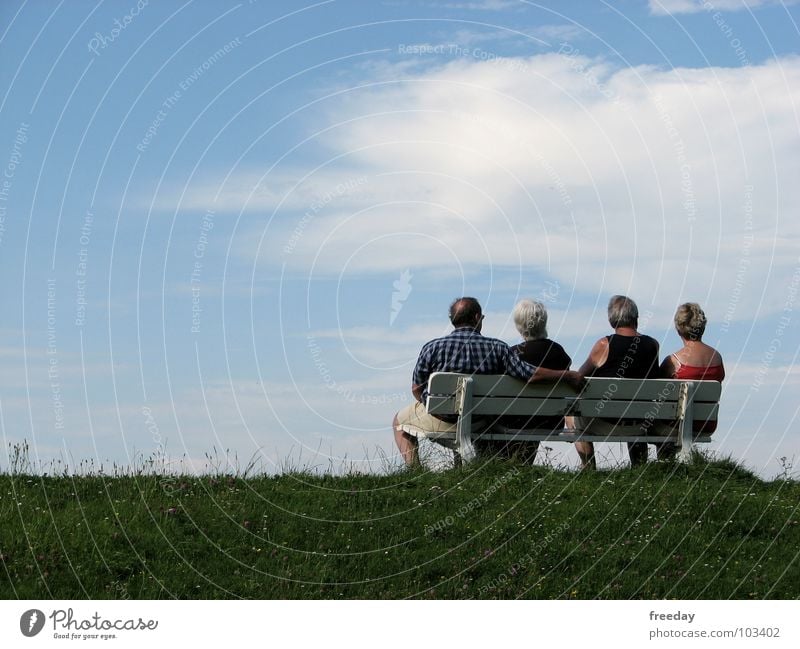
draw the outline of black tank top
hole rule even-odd
[[[623,336],[616,333],[606,337],[609,342],[607,359],[603,365],[595,369],[592,375],[596,377],[639,378],[658,378],[659,372],[659,343],[654,339],[646,335]]]

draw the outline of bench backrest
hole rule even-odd
[[[664,420],[673,421],[679,418],[681,405],[685,400],[680,394],[691,386],[693,393],[693,420],[699,423],[717,419],[721,385],[716,381],[683,381],[671,379],[640,379],[588,378],[584,388],[579,394],[566,384],[541,383],[529,384],[505,375],[471,375],[439,372],[429,376],[427,412],[442,415],[460,414],[460,386],[464,379],[471,378],[472,415],[572,415],[576,416]]]

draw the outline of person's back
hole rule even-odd
[[[659,343],[652,337],[638,333],[634,335],[623,335],[615,333],[605,337],[608,342],[608,352],[605,362],[590,373],[592,377],[624,378],[657,378],[659,369]]]
[[[722,364],[712,365],[698,365],[678,364],[671,378],[683,380],[711,380],[721,382],[725,376],[724,368]]]
[[[617,378],[656,378],[659,374],[659,343],[654,339],[638,332],[638,309],[634,301],[625,296],[615,295],[610,300],[608,306],[608,320],[615,333],[598,340],[593,347],[587,359],[578,371],[582,376]],[[600,434],[606,434],[620,424],[619,420],[599,418],[576,418],[581,429]],[[576,441],[575,446],[584,468],[595,468],[594,449],[592,442]],[[628,447],[631,465],[643,464],[647,459],[647,444],[629,442]],[[626,425],[638,425],[629,420]]]
[[[544,339],[530,340],[516,345],[511,348],[521,359],[533,365],[541,365],[550,369],[568,369],[571,364],[571,358],[560,344],[547,338]]]
[[[524,361],[534,366],[559,371],[568,371],[572,361],[561,345],[547,338],[547,309],[543,303],[532,299],[522,299],[515,306],[512,315],[515,325],[524,342],[512,347],[512,352]],[[499,417],[499,424],[508,429],[541,429],[560,432],[565,426],[564,416],[519,416],[508,415]],[[512,440],[486,443],[486,450],[490,453],[504,456],[514,456],[521,461],[533,463],[539,447],[539,442],[517,442]]]
[[[684,344],[683,348],[669,355],[662,363],[660,373],[663,377],[684,380],[713,380],[721,382],[726,377],[722,358],[718,351],[701,341],[707,322],[706,315],[698,303],[684,303],[678,307],[674,319],[675,329]],[[711,433],[716,431],[717,420],[709,420],[694,427],[694,432]]]
[[[485,336],[473,327],[459,327],[446,336],[431,340],[422,347],[413,378],[414,384],[421,385],[426,384],[429,376],[434,372],[453,372],[471,374],[492,374],[505,369],[509,361],[509,348],[503,341]],[[519,365],[515,365],[512,369],[512,375],[526,379],[534,369]],[[422,396],[428,396],[426,388]],[[527,372],[520,376],[519,372]]]
[[[554,370],[569,370],[571,363],[571,359],[560,344],[546,338],[535,340],[529,340],[512,347],[512,352],[517,353],[520,358],[531,365],[543,367]],[[564,416],[533,416],[529,417],[507,416],[502,418],[502,424],[510,428],[529,429],[539,428],[544,429],[559,430],[564,428]]]

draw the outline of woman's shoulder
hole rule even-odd
[[[721,355],[715,350],[709,347],[703,354],[693,353],[688,353],[685,347],[667,356],[662,364],[662,367],[671,367],[675,372],[684,371],[690,373],[696,370],[704,369],[705,370],[722,366],[723,363]]]
[[[710,348],[712,353],[711,355],[711,359],[709,363],[712,366],[723,365],[722,355],[714,348]]]
[[[680,362],[674,354],[667,355],[660,366],[659,371],[661,378],[674,378],[678,367],[680,366]]]
[[[704,343],[692,352],[684,354],[682,360],[683,364],[699,367],[710,367],[722,365],[722,358],[718,351],[710,346]]]

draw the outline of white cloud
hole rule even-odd
[[[558,279],[566,291],[592,294],[631,293],[643,303],[675,304],[688,298],[702,302],[712,312],[732,311],[732,319],[753,318],[755,309],[775,310],[785,298],[785,281],[796,268],[800,226],[791,216],[800,210],[798,108],[800,101],[800,58],[788,57],[755,67],[662,70],[646,66],[617,70],[603,60],[550,54],[485,62],[461,59],[396,80],[386,68],[367,86],[328,106],[330,128],[318,140],[329,156],[323,175],[311,174],[286,198],[296,211],[277,211],[267,224],[243,235],[237,249],[264,266],[281,266],[316,277],[437,268],[462,273],[464,269],[502,267],[527,269]],[[321,189],[363,177],[357,190],[334,197],[316,211],[300,211]]]
[[[177,204],[179,210],[187,212],[204,212],[209,209],[221,212],[248,212],[271,213],[277,209],[302,213],[319,211],[333,204],[339,207],[362,204],[358,200],[358,196],[365,188],[366,179],[362,170],[354,169],[350,174],[339,164],[334,171],[323,168],[311,169],[283,169],[262,171],[242,170],[227,177],[201,177],[186,191],[182,190],[164,191],[157,204],[157,209],[172,211]]]

